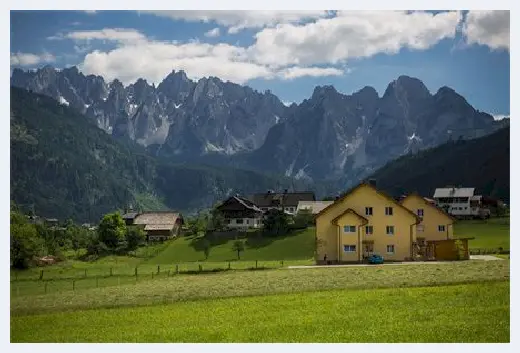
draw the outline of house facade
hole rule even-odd
[[[400,201],[402,205],[416,214],[421,220],[417,227],[417,239],[419,240],[423,239],[427,241],[450,239],[453,239],[453,227],[455,219],[448,214],[443,210],[433,205],[424,198],[417,194],[410,194]]]
[[[328,262],[332,263],[353,262],[360,262],[369,255],[376,253],[391,261],[403,261],[413,258],[416,239],[416,225],[421,221],[415,214],[387,195],[376,189],[375,185],[364,182],[355,187],[318,213],[316,217],[317,257],[316,259],[318,263]]]
[[[263,217],[263,211],[259,208],[250,200],[237,195],[228,198],[220,205],[217,208],[222,215],[227,228],[238,229],[259,228],[263,225],[262,221]]]
[[[477,217],[484,218],[489,217],[489,210],[482,205],[482,195],[474,195],[475,188],[463,188],[447,187],[445,188],[437,188],[434,193],[433,197],[437,205],[451,215],[460,218],[473,218]]]
[[[286,189],[284,192],[278,193],[271,190],[266,191],[268,192],[255,194],[248,198],[250,199],[258,208],[265,212],[272,209],[277,209],[283,211],[288,214],[292,215],[296,215],[299,202],[304,201],[316,201],[314,192],[288,192]]]
[[[179,213],[166,211],[160,211],[156,212],[148,212],[140,213],[136,216],[133,219],[132,225],[142,226],[146,234],[148,241],[166,240],[180,235],[181,228],[184,223],[182,216]]]

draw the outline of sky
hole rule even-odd
[[[347,11],[196,11],[11,11],[10,68],[32,69],[48,65],[60,68],[76,65],[85,74],[102,75],[108,82],[116,78],[127,85],[141,78],[157,85],[173,70],[184,70],[191,79],[213,76],[251,87],[260,91],[270,90],[287,104],[309,98],[317,85],[333,85],[339,92],[350,94],[366,86],[372,86],[382,95],[388,84],[403,74],[421,79],[433,94],[442,86],[449,86],[465,97],[475,108],[499,117],[510,114],[510,11]]]

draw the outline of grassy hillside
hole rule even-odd
[[[474,237],[475,239],[469,241],[469,245],[471,249],[497,249],[501,247],[506,250],[510,250],[510,222],[509,218],[492,218],[487,220],[469,220],[457,222],[454,226],[454,233],[455,237]]]
[[[389,163],[374,173],[371,177],[377,180],[378,187],[396,196],[405,193],[416,191],[425,196],[433,196],[435,188],[449,185],[471,187],[475,187],[478,193],[501,199],[509,204],[510,184],[510,128],[505,128],[479,139],[455,141],[412,155],[407,155]]]
[[[116,140],[97,127],[93,122],[77,112],[48,97],[11,87],[11,198],[25,211],[33,210],[38,215],[63,219],[71,218],[79,222],[97,222],[103,214],[125,207],[129,204],[146,209],[173,209],[188,212],[207,207],[233,193],[249,193],[286,188],[309,189],[305,184],[284,177],[268,176],[254,172],[221,167],[168,163],[150,156],[139,146],[130,142]]]

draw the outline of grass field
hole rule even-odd
[[[499,282],[420,288],[400,288],[372,290],[341,290],[240,298],[214,299],[138,308],[99,309],[28,316],[11,316],[11,342],[18,342],[509,342],[509,282]]]
[[[279,238],[257,238],[253,237],[247,240],[245,246],[245,250],[241,255],[239,259],[249,261],[266,261],[295,260],[310,259],[314,257],[315,237],[315,227],[307,228],[309,229],[297,231],[287,236]],[[147,261],[147,263],[160,264],[169,264],[181,262],[205,261],[204,252],[196,249],[197,238],[189,237],[182,237],[174,241],[157,256]],[[233,240],[226,240],[212,248],[207,262],[224,262],[237,260],[237,254],[232,250]]]
[[[493,218],[486,220],[467,220],[455,222],[454,233],[455,237],[475,237],[475,239],[468,242],[471,249],[480,249],[484,248],[489,249],[496,249],[500,247],[509,251],[510,245],[510,220],[508,216],[503,218]]]
[[[265,295],[339,289],[369,289],[399,287],[430,286],[505,280],[509,279],[509,261],[467,261],[441,264],[423,264],[363,267],[295,269],[235,272],[193,275],[182,275],[171,277],[110,286],[102,288],[94,288],[78,284],[74,292],[70,286],[54,288],[44,295],[43,284],[39,281],[26,281],[28,286],[34,285],[31,290],[26,289],[26,295],[15,295],[15,287],[20,283],[11,283],[11,314],[16,315],[32,314],[59,311],[160,304],[184,301],[246,296]]]

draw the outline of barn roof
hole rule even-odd
[[[179,213],[173,212],[145,212],[147,213],[140,214],[134,219],[134,224],[139,225],[170,225],[168,224],[174,225],[177,221],[181,217]]]
[[[297,208],[297,212],[303,209],[310,209],[312,214],[316,214],[318,213],[326,207],[335,202],[333,201],[299,201]]]
[[[475,188],[453,188],[449,187],[447,188],[438,188],[436,189],[433,197],[436,198],[457,197],[470,197],[474,195],[474,192]]]
[[[282,204],[286,207],[297,207],[300,201],[315,201],[315,194],[312,192],[293,192],[281,193],[267,192],[265,193],[260,193],[252,195],[250,199],[256,206],[261,207],[274,207],[278,206]]]

